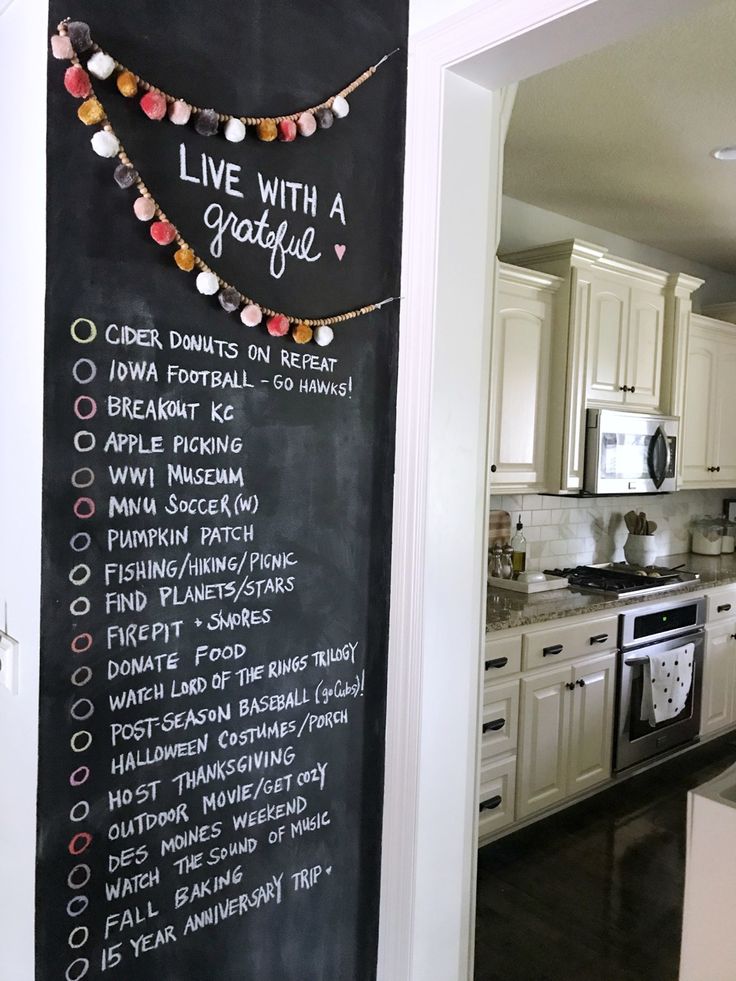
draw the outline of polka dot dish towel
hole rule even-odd
[[[654,727],[661,722],[675,718],[684,708],[692,685],[694,654],[694,644],[690,643],[673,650],[658,654],[650,654],[644,668],[641,719]]]

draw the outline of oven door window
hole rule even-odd
[[[691,718],[693,713],[693,703],[696,684],[695,677],[693,678],[684,708],[677,716],[663,721],[656,725],[652,725],[647,717],[642,720],[642,704],[645,673],[643,664],[631,665],[630,686],[631,696],[629,706],[629,716],[626,722],[628,734],[631,741],[647,736],[682,722]]]

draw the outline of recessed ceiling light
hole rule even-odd
[[[711,151],[711,154],[715,159],[729,161],[736,161],[736,145],[732,145],[728,146],[720,147]]]

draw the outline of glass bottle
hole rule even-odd
[[[526,564],[527,541],[523,533],[523,526],[520,513],[516,528],[516,532],[511,539],[513,570],[515,575],[525,570]]]

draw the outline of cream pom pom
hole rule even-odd
[[[326,325],[320,325],[314,331],[314,341],[320,346],[326,346],[330,344],[334,337],[334,332],[330,326]]]
[[[104,130],[100,130],[93,135],[91,142],[92,146],[95,153],[102,157],[109,158],[115,157],[120,151],[120,144],[114,133]]]
[[[215,274],[211,272],[203,271],[198,274],[196,281],[196,285],[197,289],[201,294],[210,296],[216,294],[219,290],[219,282]]]

